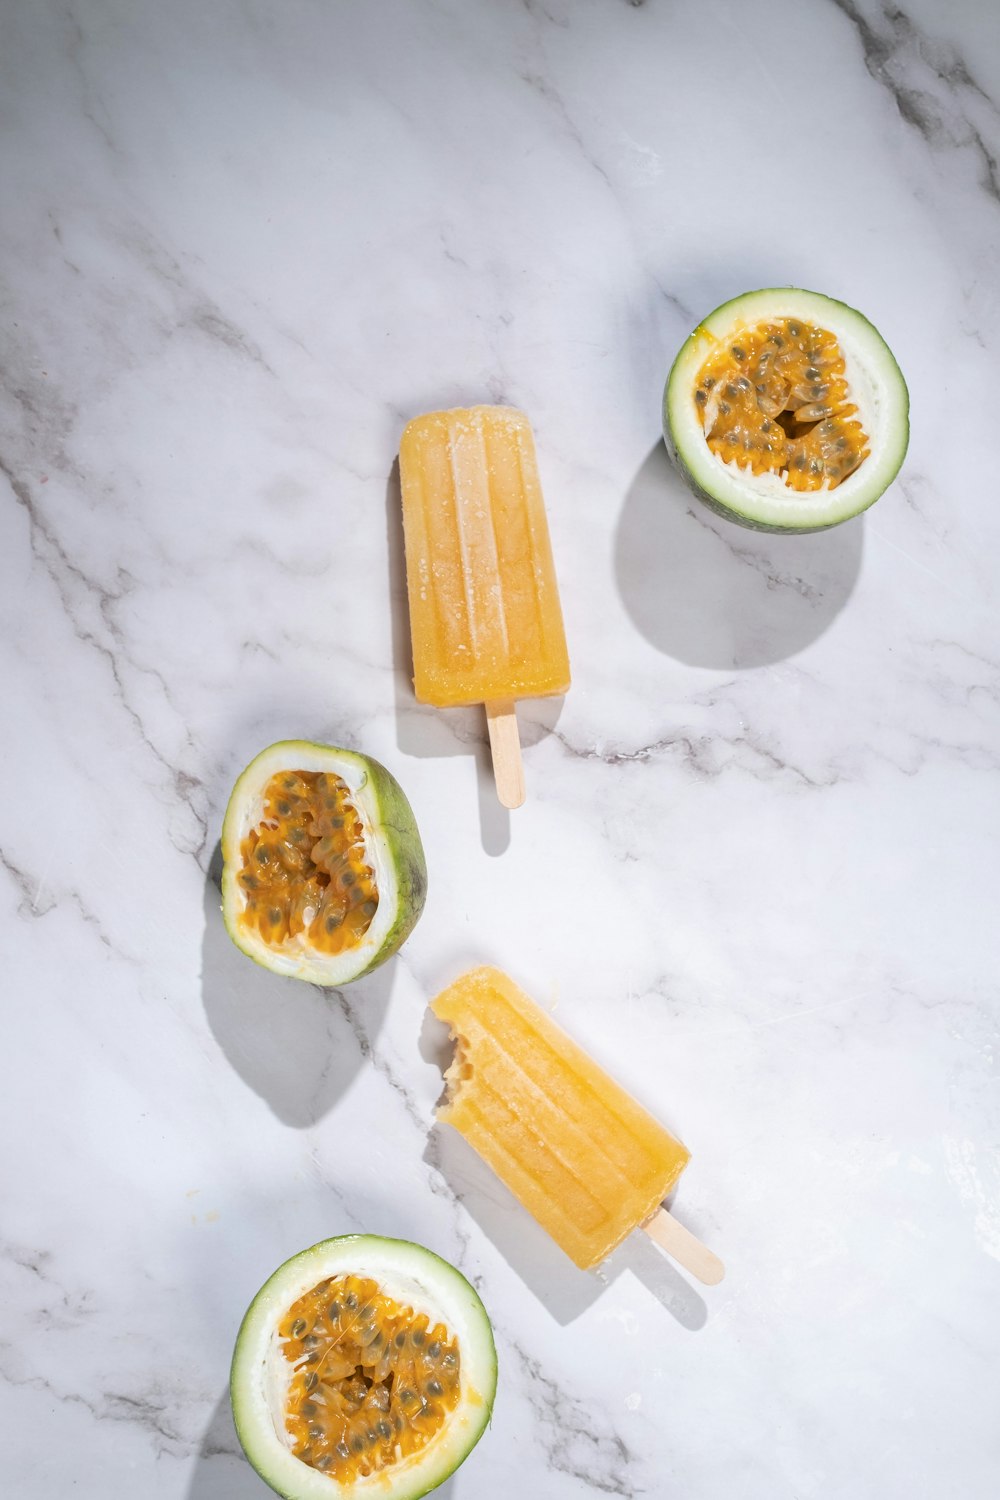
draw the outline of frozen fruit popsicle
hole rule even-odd
[[[722,1263],[661,1206],[689,1160],[689,1151],[612,1079],[500,970],[484,966],[464,974],[430,1004],[433,1012],[449,1025],[457,1044],[455,1058],[446,1075],[450,1095],[437,1116],[456,1128],[580,1268],[599,1264],[633,1230],[641,1226],[695,1276],[711,1285],[722,1279]]]
[[[571,680],[558,591],[530,423],[522,412],[506,407],[482,406],[430,413],[411,420],[403,431],[399,455],[415,690],[418,700],[441,707],[485,703],[499,794],[507,807],[518,806],[525,799],[514,703],[519,698],[562,694]]]

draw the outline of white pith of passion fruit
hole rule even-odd
[[[235,784],[224,819],[221,842],[223,862],[222,907],[226,927],[235,944],[258,963],[276,973],[326,987],[340,986],[372,970],[393,954],[410,933],[422,911],[426,895],[427,876],[423,849],[411,807],[397,781],[378,761],[355,752],[307,741],[281,741],[265,749],[248,765]],[[246,917],[247,895],[240,882],[244,839],[262,823],[265,791],[273,778],[283,772],[332,773],[342,781],[361,822],[366,861],[373,872],[378,896],[376,911],[364,935],[349,948],[337,953],[325,952],[311,943],[305,930],[289,936],[279,943],[269,943]]]
[[[496,1352],[489,1318],[476,1292],[460,1272],[431,1251],[410,1242],[365,1235],[349,1235],[323,1241],[287,1260],[265,1283],[249,1307],[238,1334],[232,1363],[230,1389],[236,1430],[248,1460],[264,1481],[286,1500],[416,1500],[441,1484],[467,1457],[490,1421],[496,1386]],[[284,1422],[285,1398],[293,1369],[280,1348],[278,1326],[295,1302],[327,1279],[348,1274],[375,1280],[384,1294],[445,1326],[461,1351],[459,1399],[442,1426],[423,1447],[370,1474],[342,1482],[294,1456]]]
[[[780,532],[804,532],[828,528],[864,511],[883,494],[903,463],[909,436],[908,392],[899,367],[884,340],[870,322],[852,307],[818,293],[794,288],[771,288],[744,294],[720,306],[700,323],[683,345],[669,374],[664,394],[664,432],[668,447],[694,491],[712,508],[735,522],[757,529]],[[792,488],[779,472],[753,473],[748,464],[724,460],[709,446],[702,412],[695,399],[701,373],[711,357],[751,329],[789,319],[826,331],[836,337],[844,362],[849,395],[868,440],[868,454],[852,472],[835,485],[824,477],[821,488],[806,492]]]

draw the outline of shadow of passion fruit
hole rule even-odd
[[[410,805],[395,778],[377,760],[351,751],[304,741],[282,741],[261,752],[237,779],[222,827],[222,910],[230,937],[245,954],[276,973],[333,988],[365,975],[392,955],[411,932],[424,906],[427,881],[423,848]]]
[[[793,288],[772,288],[744,294],[715,309],[689,336],[674,362],[664,392],[664,433],[669,450],[694,491],[710,508],[747,527],[774,532],[806,532],[825,529],[864,511],[880,497],[901,467],[908,443],[908,392],[896,361],[877,329],[852,307],[820,294]]]
[[[236,1429],[248,1460],[267,1484],[286,1500],[357,1500],[376,1495],[386,1500],[415,1500],[441,1484],[468,1456],[490,1419],[496,1386],[496,1353],[490,1322],[479,1296],[459,1271],[430,1251],[409,1242],[353,1234],[324,1241],[290,1259],[271,1276],[252,1302],[238,1334],[231,1372],[231,1396]]]

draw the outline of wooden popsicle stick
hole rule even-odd
[[[643,1230],[676,1261],[702,1283],[709,1286],[718,1284],[724,1277],[725,1269],[721,1260],[665,1209],[661,1208],[652,1219],[642,1226]]]
[[[499,700],[485,703],[493,767],[498,797],[504,808],[515,809],[525,802],[525,787],[515,703],[511,700]]]

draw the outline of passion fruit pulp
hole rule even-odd
[[[303,741],[283,741],[269,747],[254,759],[238,779],[227,808],[222,835],[222,904],[227,930],[239,948],[269,970],[333,987],[360,977],[389,958],[411,932],[423,909],[427,876],[421,841],[410,805],[393,775],[376,760],[347,750]]]
[[[231,1376],[232,1403],[238,1435],[251,1464],[269,1485],[288,1500],[314,1500],[377,1494],[391,1500],[412,1500],[437,1486],[467,1457],[489,1422],[496,1385],[496,1354],[490,1324],[480,1299],[461,1273],[433,1253],[412,1243],[368,1236],[346,1236],[326,1241],[293,1257],[277,1270],[253,1300],[237,1337]]]
[[[286,1401],[286,1425],[296,1457],[343,1483],[391,1467],[398,1457],[419,1451],[441,1430],[460,1397],[461,1355],[454,1334],[439,1320],[432,1325],[428,1315],[394,1299],[371,1277],[349,1273],[324,1279],[291,1306],[279,1328],[282,1353],[294,1370]]]
[[[735,522],[761,530],[792,532],[825,529],[862,512],[882,495],[901,467],[908,443],[908,393],[897,363],[878,331],[856,310],[827,296],[794,288],[774,288],[745,294],[715,309],[690,335],[675,360],[664,392],[664,432],[669,450],[692,488],[709,506]]]

